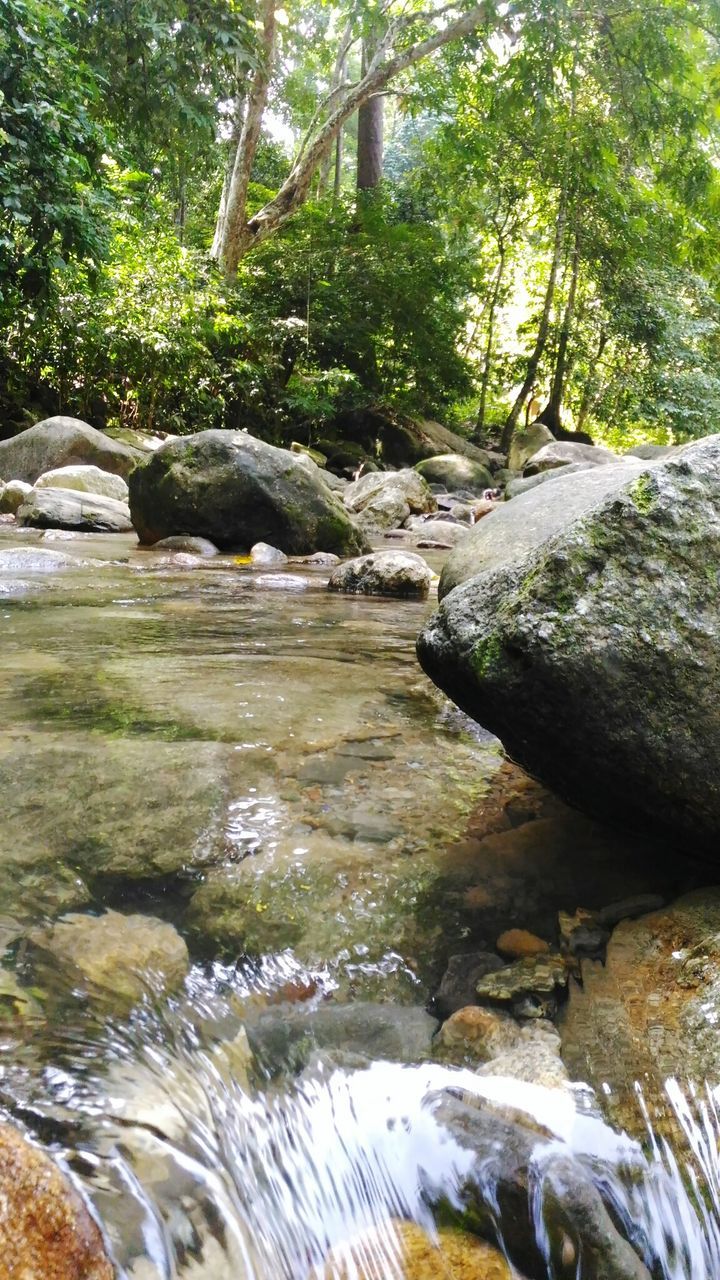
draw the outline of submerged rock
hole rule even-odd
[[[431,1003],[431,1011],[443,1018],[447,1018],[458,1010],[477,1003],[477,982],[486,975],[503,967],[503,962],[500,957],[490,952],[470,952],[451,956],[437,992]]]
[[[77,465],[60,467],[44,473],[35,481],[34,488],[57,488],[108,497],[128,505],[128,486],[125,478],[92,465]]]
[[[220,554],[217,546],[206,538],[181,535],[167,537],[160,540],[153,545],[153,550],[166,550],[172,552],[185,553],[206,558],[211,558]]]
[[[720,1021],[720,888],[700,889],[653,913],[619,924],[610,937],[605,964],[584,959],[581,966],[582,986],[571,982],[570,998],[562,1026],[563,1055],[573,1077],[585,1079],[598,1090],[609,1086],[607,1106],[624,1108],[617,1117],[625,1124],[642,1125],[632,1082],[645,1081],[646,1092],[669,1078],[716,1081],[720,1075],[720,1039],[717,1028]],[[649,1104],[657,1100],[645,1093]]]
[[[73,465],[94,465],[107,472],[126,477],[144,455],[141,451],[111,438],[81,420],[63,416],[54,416],[38,423],[8,440],[0,441],[0,474],[33,484],[39,476],[53,469]]]
[[[90,532],[119,533],[132,531],[130,512],[127,504],[105,496],[52,487],[44,489],[33,489],[16,512],[18,524],[36,528],[52,528]]]
[[[174,533],[208,538],[221,548],[248,548],[262,540],[290,555],[300,555],[322,550],[347,555],[367,550],[366,542],[339,501],[316,474],[318,468],[305,466],[300,456],[267,444],[242,431],[209,430],[168,442],[148,458],[130,477],[130,507],[140,541],[148,546]]]
[[[50,573],[81,567],[88,562],[66,554],[46,548],[25,546],[19,547],[0,548],[0,574],[25,574]]]
[[[458,454],[449,453],[433,457],[417,464],[415,470],[430,484],[441,484],[449,490],[464,489],[479,496],[486,489],[493,486],[492,473],[482,463]]]
[[[333,570],[328,585],[329,590],[347,593],[400,597],[427,598],[432,580],[432,574],[425,560],[411,553],[396,551],[382,551],[345,562]]]
[[[67,915],[48,928],[34,930],[29,937],[33,947],[55,967],[66,973],[69,979],[87,986],[90,992],[113,998],[122,1004],[138,1001],[151,992],[157,993],[179,987],[190,967],[186,944],[171,924],[150,916],[121,914],[115,911],[108,911],[99,917],[80,914]]]
[[[12,1280],[113,1280],[115,1272],[106,1254],[101,1233],[80,1195],[60,1168],[41,1150],[10,1125],[3,1123],[0,1127],[0,1274]]]
[[[513,758],[572,803],[589,811],[685,838],[716,856],[720,814],[720,710],[708,690],[714,688],[720,667],[720,612],[717,567],[720,562],[720,436],[712,436],[632,476],[625,470],[642,464],[625,461],[568,478],[514,500],[488,518],[448,560],[440,591],[476,573],[448,596],[419,639],[418,653],[425,670],[463,709],[501,738]],[[528,535],[526,516],[537,517]]]
[[[318,1050],[358,1054],[368,1059],[386,1059],[399,1062],[414,1063],[431,1057],[432,1039],[438,1023],[421,1008],[358,1001],[347,1005],[330,1003],[310,1012],[287,1006],[281,1011],[268,1011],[246,1026],[250,1047],[261,1069],[270,1076],[288,1069],[295,1071],[302,1069]]]
[[[496,947],[500,955],[508,959],[519,959],[530,956],[544,954],[550,951],[549,943],[528,931],[516,928],[505,931],[497,938]]]
[[[387,1280],[391,1274],[394,1280],[476,1280],[523,1280],[498,1250],[491,1245],[465,1232],[442,1228],[433,1239],[418,1225],[408,1222],[389,1223],[384,1229],[366,1233],[356,1241],[349,1241],[332,1253],[325,1267],[312,1273],[311,1280]]]

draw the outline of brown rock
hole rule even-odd
[[[0,1125],[0,1277],[4,1280],[113,1280],[114,1270],[106,1255],[100,1231],[78,1193],[50,1158],[9,1125]]]
[[[437,1037],[438,1046],[446,1050],[470,1051],[476,1060],[487,1061],[511,1050],[518,1040],[519,1028],[514,1019],[505,1013],[479,1006],[467,1006],[454,1013],[443,1025]]]
[[[501,934],[496,943],[496,948],[500,955],[508,959],[518,959],[548,953],[551,946],[545,941],[529,931],[518,929],[510,929]]]
[[[315,1274],[315,1280],[380,1280],[388,1280],[389,1275],[406,1280],[489,1280],[522,1280],[498,1250],[480,1239],[463,1232],[441,1229],[438,1234],[438,1242],[433,1241],[421,1227],[409,1222],[390,1222],[385,1229],[366,1233],[355,1243],[351,1243],[333,1254],[324,1270]]]

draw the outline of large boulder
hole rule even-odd
[[[414,470],[406,469],[394,472],[373,472],[363,476],[346,487],[343,496],[343,501],[347,509],[357,515],[363,528],[370,530],[398,528],[413,514],[429,513],[437,510],[437,502],[426,481]]]
[[[101,1232],[80,1195],[67,1176],[42,1150],[9,1124],[1,1124],[0,1129],[0,1275],[18,1280],[113,1280],[116,1271],[107,1256]]]
[[[480,496],[484,490],[493,486],[492,476],[486,465],[458,454],[450,453],[436,456],[416,464],[415,470],[430,484],[442,485],[450,491],[460,489]]]
[[[626,459],[614,466],[587,469],[582,472],[557,476],[550,485],[537,487],[516,497],[510,502],[501,504],[468,532],[461,544],[448,558],[441,575],[438,594],[441,599],[457,586],[480,573],[514,563],[541,546],[548,540],[583,517],[587,512],[645,471],[648,465],[634,459]]]
[[[574,463],[581,463],[588,467],[613,463],[618,460],[618,455],[602,446],[578,442],[554,441],[545,445],[529,458],[524,467],[524,475],[529,476],[551,469]]]
[[[486,568],[449,593],[419,639],[418,652],[423,668],[464,710],[501,738],[512,757],[554,790],[587,811],[661,831],[717,856],[720,821],[720,710],[712,694],[720,674],[720,611],[717,566],[720,562],[720,436],[713,435],[595,495],[584,512],[564,510],[567,487],[618,476],[628,462],[574,476],[513,500],[480,524],[478,535],[495,525],[495,555],[485,559]],[[536,521],[532,538],[526,537],[522,515],[540,502],[549,510],[546,522]],[[496,535],[503,526],[510,535],[501,546]],[[466,555],[467,540],[454,554]]]
[[[126,503],[107,497],[71,489],[47,488],[32,490],[15,512],[18,523],[29,527],[46,529],[50,528],[90,532],[130,532],[132,528],[129,508]]]
[[[220,548],[248,548],[261,540],[295,556],[322,550],[347,555],[369,550],[363,535],[355,526],[339,501],[317,475],[296,455],[260,441],[243,431],[210,430],[168,442],[133,472],[130,481],[130,510],[141,543],[149,546],[167,536],[181,534],[208,538]]]
[[[128,497],[128,485],[123,477],[103,470],[93,465],[79,465],[56,468],[41,475],[35,482],[34,488],[59,488],[108,497],[127,505]]]
[[[141,451],[109,437],[81,420],[70,417],[57,416],[43,420],[8,440],[0,441],[0,474],[10,479],[19,479],[33,484],[38,477],[49,470],[70,465],[94,465],[107,472],[127,477],[138,461],[144,456]]]

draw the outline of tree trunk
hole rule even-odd
[[[337,53],[327,103],[331,103],[335,101],[340,93],[345,79],[348,53],[353,43],[352,30],[352,20],[349,20],[343,33]],[[334,176],[334,197],[337,201],[339,194],[339,173],[342,163],[343,137],[342,128],[337,135],[335,151]],[[327,188],[331,169],[333,162],[332,150],[330,148],[322,163],[320,171],[320,191],[324,193]]]
[[[267,101],[275,47],[276,25],[276,0],[261,0],[262,31],[261,46],[261,59],[252,82],[228,191],[222,237],[221,258],[225,272],[230,277],[234,277],[245,247],[246,205],[250,177],[260,137],[262,121]]]
[[[570,284],[559,337],[557,354],[549,403],[540,416],[540,420],[546,424],[555,435],[562,430],[562,406],[566,377],[568,369],[568,347],[575,311],[579,273],[580,253],[579,231],[576,229],[572,255]]]
[[[495,334],[495,319],[504,275],[506,259],[506,247],[503,239],[500,235],[499,240],[499,250],[500,254],[498,267],[496,273],[492,295],[490,301],[488,319],[480,402],[477,421],[477,433],[482,433],[485,426],[485,419]]]
[[[379,185],[383,175],[384,129],[384,97],[377,93],[361,105],[358,114],[357,163],[357,191],[375,190]],[[366,75],[372,59],[372,49],[367,37],[363,43],[362,76]]]
[[[577,429],[581,431],[595,401],[597,389],[599,384],[598,367],[606,348],[609,338],[607,331],[603,330],[600,335],[598,346],[593,363],[586,382],[577,419]]]
[[[535,383],[540,362],[544,353],[550,328],[550,322],[565,234],[567,193],[564,189],[560,195],[553,255],[536,342],[528,363],[525,379],[505,423],[502,438],[502,449],[508,452],[525,400]]]
[[[227,274],[233,276],[241,257],[277,231],[304,203],[311,188],[314,174],[333,145],[345,122],[370,98],[381,91],[393,79],[407,68],[427,57],[441,47],[474,31],[489,16],[483,2],[475,6],[428,38],[392,53],[393,40],[399,38],[414,20],[412,14],[391,23],[365,76],[355,85],[346,89],[338,104],[302,149],[290,174],[276,195],[249,220],[245,220],[244,200],[228,204],[225,243],[232,252],[223,253]],[[249,106],[246,118],[244,132],[248,129],[248,122],[252,113]]]
[[[334,187],[333,194],[335,202],[339,200],[341,192],[344,139],[342,128],[338,133],[336,140],[335,153]]]
[[[245,99],[243,92],[239,91],[234,98],[233,120],[232,129],[228,147],[228,157],[214,235],[210,253],[212,258],[218,260],[221,256],[230,187],[243,126]]]

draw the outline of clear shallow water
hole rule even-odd
[[[46,538],[5,527],[0,546],[57,551],[85,562],[54,569],[20,563],[0,577],[0,785],[5,806],[0,830],[2,1099],[7,1109],[60,1148],[91,1191],[121,1268],[133,1280],[193,1276],[207,1280],[303,1280],[337,1246],[342,1276],[344,1242],[374,1226],[383,1275],[401,1274],[391,1218],[409,1217],[431,1226],[435,1199],[457,1196],[471,1159],[435,1114],[438,1090],[489,1090],[489,1082],[434,1064],[417,1068],[357,1060],[357,1042],[337,1031],[329,1047],[267,1080],[258,1079],[243,1031],[258,1014],[277,1008],[280,1024],[332,1000],[422,1006],[450,954],[468,945],[489,945],[507,923],[550,927],[559,906],[587,905],[675,881],[656,862],[651,873],[628,864],[627,845],[578,818],[549,812],[535,822],[496,831],[473,818],[502,776],[499,747],[435,693],[416,666],[412,645],[427,606],[329,595],[323,573],[300,566],[281,588],[227,556],[192,569],[134,549],[131,538]],[[567,1105],[555,1123],[555,1102],[511,1082],[511,1101],[541,1113],[544,1128],[585,1164],[599,1159],[619,1217],[636,1222],[659,1276],[682,1280],[719,1273],[716,1202],[684,1191],[683,1157],[658,1142],[641,1177],[642,1154]],[[75,996],[66,975],[38,966],[27,937],[38,923],[68,910],[97,911],[108,905],[169,919],[189,942],[192,965],[182,998],[127,1025],[121,1008]],[[714,1193],[713,1147],[707,1137],[696,1177]],[[543,1249],[542,1194],[531,1205]],[[610,1170],[626,1157],[636,1172],[619,1178]],[[483,1196],[491,1204],[497,1188],[482,1174]],[[548,1148],[548,1133],[537,1143],[540,1165]]]

